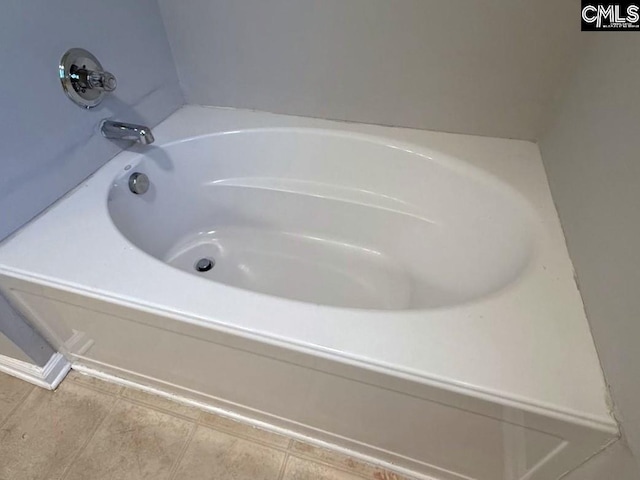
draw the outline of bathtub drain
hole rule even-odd
[[[215,264],[215,261],[211,259],[207,258],[201,258],[201,259],[197,261],[195,265],[195,269],[199,272],[205,272],[211,270]]]

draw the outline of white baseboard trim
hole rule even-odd
[[[40,367],[23,361],[0,355],[0,372],[2,372],[49,390],[54,390],[66,376],[71,367],[70,362],[60,353],[54,353],[44,367]]]

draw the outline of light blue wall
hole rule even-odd
[[[0,132],[1,138],[0,181],[0,239],[22,225],[63,195],[120,151],[121,147],[106,140],[96,133],[96,126],[101,118],[112,117],[127,121],[144,122],[154,126],[180,106],[183,100],[159,10],[155,0],[4,0],[0,8],[0,64],[3,68],[0,78]],[[70,47],[83,47],[94,53],[106,68],[119,78],[117,91],[99,107],[88,112],[73,104],[64,94],[57,76],[57,65],[62,54]]]
[[[97,133],[96,126],[101,119],[107,117],[154,126],[182,105],[183,98],[158,6],[156,0],[4,0],[0,5],[0,123],[0,239],[6,237],[77,185],[125,147],[106,140]],[[90,111],[82,109],[71,102],[62,91],[57,75],[57,65],[62,54],[70,47],[83,47],[94,53],[106,68],[118,77],[118,88],[102,105]],[[13,313],[0,303],[0,320],[19,322]],[[42,348],[40,344],[36,353],[25,352],[41,364]],[[21,349],[29,350],[36,344],[29,340]],[[49,248],[44,237],[41,248]]]

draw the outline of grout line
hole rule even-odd
[[[118,392],[114,392],[108,391],[105,389],[101,389],[101,388],[79,382],[73,381],[73,380],[69,383],[72,383],[77,386],[83,388],[90,390],[94,392],[102,394],[111,397],[116,398],[120,397]]]
[[[286,452],[278,475],[277,480],[282,480],[284,476],[288,462],[289,458],[289,454],[290,453]]]
[[[291,452],[293,453],[288,454],[292,457],[297,458],[301,460],[308,461],[336,470],[358,477],[363,478],[370,478],[363,474],[347,468],[339,464],[335,464],[321,458],[313,456]]]
[[[3,427],[14,414],[24,403],[31,394],[36,390],[37,386],[33,386],[27,390],[16,404],[8,413],[4,419],[0,421],[0,428]]]
[[[277,445],[261,439],[257,439],[253,437],[240,433],[234,431],[223,427],[214,426],[205,422],[198,420],[197,422],[200,426],[214,430],[247,441],[279,451],[284,452],[288,452],[288,446]]]
[[[369,479],[371,478],[368,473],[359,472],[344,465],[336,460],[335,463],[312,453],[308,453],[303,450],[294,450],[293,446],[296,439],[292,438],[289,444],[288,451],[288,458],[292,457],[322,465],[360,478]],[[326,451],[330,456],[341,455],[346,458],[362,465],[366,468],[374,471],[380,471],[397,476],[399,480],[413,480],[410,478],[389,470],[340,453],[329,449],[318,447],[314,448]]]
[[[350,469],[336,460],[335,463],[320,456],[313,453],[309,453],[304,450],[294,450],[293,448],[294,438],[290,443],[289,454],[293,457],[314,462],[326,466],[348,473],[355,476],[359,476],[364,478],[368,478],[367,475],[356,472],[355,469]],[[326,448],[314,447],[314,449],[324,451],[333,457],[337,455],[341,455],[358,463],[363,465],[368,468],[381,470],[387,472],[388,470],[375,466],[354,458],[347,455],[344,455]]]
[[[85,450],[91,441],[92,441],[100,427],[103,425],[106,420],[113,412],[118,401],[118,397],[111,396],[112,400],[112,404],[107,412],[101,420],[97,424],[92,431],[84,443],[75,453],[67,466],[63,471],[58,480],[64,480],[67,476],[75,462]]]
[[[293,457],[319,464],[351,475],[357,477],[368,479],[372,478],[368,473],[360,472],[343,465],[342,463],[332,463],[331,461],[305,453],[295,452],[290,452],[289,455]],[[364,465],[368,469],[372,470],[374,474],[377,471],[396,476],[398,480],[413,480],[412,478],[394,471],[360,461],[351,457],[347,456],[346,457]],[[335,453],[333,452],[329,451],[331,453]]]
[[[188,436],[177,457],[171,469],[170,468],[169,480],[175,480],[179,467],[186,452],[194,437],[199,425],[197,423],[193,423],[191,431]]]
[[[142,407],[157,411],[157,412],[169,415],[179,419],[187,421],[190,423],[198,423],[198,419],[191,417],[154,405],[145,402],[140,400],[124,396],[118,397],[124,402],[136,405]]]
[[[115,392],[107,390],[91,384],[80,381],[74,378],[69,378],[68,381],[73,384],[97,392],[114,397],[119,397],[121,392],[123,391],[124,387],[120,386],[119,387],[118,391]],[[96,377],[91,377],[83,374],[83,377],[92,378]],[[68,380],[64,379],[63,382]],[[109,385],[115,385],[114,383]]]

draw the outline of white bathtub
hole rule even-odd
[[[211,134],[148,149],[143,158],[132,161],[135,168],[124,170],[116,177],[107,202],[113,224],[136,246],[156,258],[186,272],[224,284],[271,295],[320,305],[378,310],[418,310],[457,305],[497,292],[517,279],[530,262],[535,251],[531,213],[521,196],[490,176],[459,161],[427,149],[351,132],[295,128],[262,128]],[[127,182],[133,170],[148,175],[152,188],[144,195],[132,195]],[[193,268],[199,258],[210,258],[216,266],[205,273]],[[303,316],[309,305],[292,305]]]
[[[524,142],[369,126],[231,110],[184,107],[155,129],[157,144],[122,153],[54,207],[0,245],[0,287],[16,307],[79,369],[119,381],[128,381],[298,435],[344,448],[404,470],[441,479],[556,479],[616,437],[618,430],[609,412],[606,390],[536,145]],[[132,194],[127,183],[132,173],[147,174],[151,186],[145,194]],[[202,273],[194,268],[199,259],[210,259],[214,267]]]

